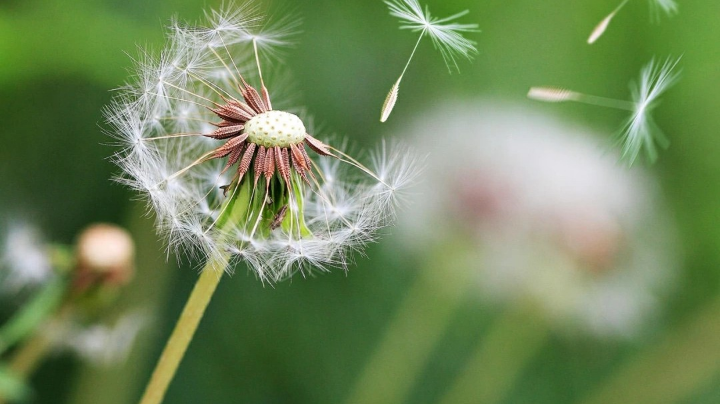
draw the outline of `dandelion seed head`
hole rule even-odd
[[[425,251],[428,244],[439,240],[460,241],[471,246],[464,252],[469,258],[465,267],[446,268],[445,277],[461,276],[475,282],[478,298],[493,304],[531,304],[559,330],[570,333],[586,333],[603,337],[632,337],[659,314],[659,302],[671,285],[677,262],[672,227],[662,205],[655,182],[648,174],[637,169],[630,171],[615,164],[615,157],[603,151],[589,131],[528,110],[510,105],[468,100],[436,106],[400,133],[415,134],[413,143],[420,151],[430,153],[422,181],[417,187],[424,197],[413,202],[411,214],[401,214],[403,237],[410,247]],[[441,140],[431,134],[445,133]]]
[[[273,80],[277,75],[273,72],[278,49],[291,44],[290,37],[299,27],[292,13],[270,21],[251,3],[208,12],[205,21],[193,26],[174,21],[169,30],[167,47],[157,55],[144,50],[136,60],[136,80],[126,85],[106,112],[120,149],[113,159],[124,172],[117,180],[142,193],[156,216],[158,230],[167,240],[170,250],[193,259],[222,259],[230,263],[227,272],[232,272],[236,263],[245,263],[262,281],[275,282],[298,272],[305,274],[334,267],[346,268],[351,254],[376,238],[375,232],[393,221],[397,198],[417,170],[408,150],[383,145],[383,157],[367,167],[345,152],[342,140],[336,147],[314,135],[312,121],[306,120],[301,107],[276,109],[286,101]]]

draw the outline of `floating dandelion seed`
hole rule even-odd
[[[171,247],[208,258],[234,259],[245,261],[263,281],[278,281],[298,270],[336,266],[344,267],[349,259],[347,252],[374,240],[375,231],[389,223],[394,206],[387,202],[387,194],[395,194],[408,181],[399,174],[403,166],[383,177],[379,171],[386,162],[375,162],[375,167],[367,167],[342,151],[310,135],[301,118],[282,107],[282,98],[270,93],[260,58],[267,53],[275,56],[279,46],[287,45],[289,36],[298,21],[283,19],[281,24],[267,24],[253,7],[244,6],[235,11],[225,10],[208,14],[209,28],[188,27],[174,22],[169,45],[157,59],[144,52],[138,62],[138,81],[127,86],[107,112],[108,120],[115,128],[123,149],[115,159],[125,174],[120,180],[145,194],[157,215],[159,228],[168,237]],[[337,161],[358,169],[354,175],[341,165],[324,164],[312,158],[312,154]],[[412,165],[412,158],[390,153],[385,156]]]
[[[639,82],[631,84],[632,101],[626,101],[588,95],[561,88],[549,87],[532,87],[528,93],[528,98],[548,102],[562,102],[571,101],[631,111],[631,115],[623,127],[618,138],[622,145],[622,158],[632,164],[638,156],[643,148],[650,162],[656,161],[658,155],[656,144],[664,148],[669,145],[669,141],[655,123],[651,115],[652,110],[657,106],[659,97],[679,79],[679,72],[673,72],[680,59],[673,59],[669,58],[660,64],[654,59],[642,68]]]
[[[602,20],[598,24],[591,33],[587,41],[588,44],[592,44],[598,40],[602,36],[617,13],[627,4],[629,0],[623,0],[615,9]],[[652,18],[656,20],[659,19],[659,15],[661,11],[670,16],[677,13],[677,3],[673,0],[649,0],[649,4],[651,9]]]
[[[419,31],[420,35],[406,64],[401,74],[388,93],[381,112],[381,122],[386,122],[397,100],[400,83],[423,37],[427,34],[431,39],[435,48],[439,50],[449,70],[453,66],[459,70],[455,57],[461,56],[470,59],[477,52],[474,42],[462,36],[461,32],[477,32],[478,24],[466,24],[452,23],[450,22],[467,14],[467,10],[445,18],[436,18],[431,16],[427,7],[423,10],[416,0],[389,0],[384,2],[389,6],[391,15],[400,18],[402,22],[401,29],[408,29],[415,32]]]

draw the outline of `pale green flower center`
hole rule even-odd
[[[261,146],[286,148],[292,145],[302,143],[305,139],[306,130],[302,121],[296,115],[282,111],[269,111],[255,116],[245,123],[245,131],[248,135],[248,141]]]

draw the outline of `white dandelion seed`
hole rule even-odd
[[[641,69],[640,80],[636,83],[630,83],[632,101],[618,100],[584,94],[565,89],[550,87],[532,87],[528,93],[528,97],[539,101],[552,102],[560,102],[571,101],[631,111],[631,115],[619,133],[618,140],[622,145],[622,158],[632,165],[643,149],[650,162],[654,162],[658,156],[657,146],[665,148],[669,145],[669,141],[654,121],[651,113],[658,106],[660,96],[679,80],[680,72],[673,71],[681,59],[668,58],[662,63],[652,60]]]
[[[303,120],[291,112],[302,108],[278,110],[283,97],[269,90],[271,76],[260,66],[267,55],[277,58],[279,47],[290,45],[289,35],[297,30],[297,20],[287,17],[269,23],[253,5],[210,12],[201,28],[173,22],[167,48],[157,57],[144,52],[137,62],[137,81],[127,85],[106,112],[121,149],[114,158],[123,171],[120,181],[144,194],[157,217],[159,231],[165,236],[171,249],[192,257],[246,263],[262,281],[274,282],[300,272],[348,266],[352,253],[375,239],[376,230],[391,223],[398,193],[408,183],[414,171],[413,159],[404,148],[387,152],[383,166],[364,165],[343,151],[310,135]]]
[[[649,4],[651,13],[651,18],[654,20],[659,20],[660,13],[662,12],[669,16],[671,16],[677,13],[678,5],[674,0],[649,0]],[[629,0],[623,0],[614,10],[598,23],[591,33],[587,41],[589,45],[595,43],[604,33],[607,29],[610,23],[617,13],[627,4]]]
[[[439,50],[449,70],[453,67],[459,71],[456,58],[461,57],[471,59],[477,51],[475,47],[475,42],[464,37],[461,33],[478,32],[478,24],[461,24],[452,21],[466,15],[469,11],[466,10],[446,18],[432,17],[427,6],[424,11],[417,0],[386,0],[391,15],[401,20],[401,28],[421,33],[402,72],[388,94],[381,111],[381,122],[386,122],[397,100],[400,83],[423,37],[427,34],[430,38],[435,48]]]

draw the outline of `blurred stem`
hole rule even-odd
[[[8,368],[12,375],[19,380],[27,380],[34,372],[50,350],[52,346],[51,342],[46,333],[41,330],[36,329],[34,335],[16,350],[10,359]],[[56,315],[48,321],[47,328],[52,329],[64,321],[72,313],[67,305],[59,309]],[[0,396],[0,404],[4,404],[6,400]]]
[[[498,318],[493,326],[479,343],[464,369],[450,389],[439,402],[443,404],[452,404],[475,403],[491,404],[501,402],[515,382],[525,366],[545,343],[549,334],[547,322],[537,313],[526,306],[520,306],[507,311]]]
[[[617,372],[593,394],[586,400],[582,401],[583,404],[630,403],[639,404],[659,404],[683,402],[704,383],[710,382],[712,377],[720,370],[720,298],[705,307],[683,326],[673,331],[655,346],[647,350]]]
[[[140,402],[142,404],[157,404],[161,403],[183,357],[197,329],[201,319],[222,277],[226,264],[226,257],[220,257],[207,263],[198,279],[178,321],[163,351]]]
[[[65,292],[66,282],[62,277],[57,277],[46,284],[36,295],[32,300],[25,305],[5,324],[0,329],[0,355],[29,335],[59,307]]]
[[[19,349],[13,356],[8,367],[10,374],[18,381],[22,381],[27,379],[37,367],[49,350],[50,346],[50,342],[41,332],[22,345]],[[0,396],[0,404],[6,404],[6,398]]]
[[[394,318],[389,325],[385,334],[350,394],[347,404],[367,404],[400,403],[405,402],[412,385],[443,334],[453,313],[465,294],[466,280],[466,266],[457,262],[459,257],[465,256],[456,245],[446,248],[435,254],[419,272],[416,279],[401,302]]]
[[[178,270],[172,262],[168,263],[162,245],[155,232],[154,219],[146,215],[146,207],[141,203],[135,203],[125,215],[128,229],[133,236],[137,248],[136,263],[137,270],[136,279],[142,279],[142,282],[133,282],[124,289],[121,297],[111,308],[110,316],[120,316],[124,313],[136,312],[140,306],[152,320],[158,316],[154,308],[170,295],[171,281]],[[66,402],[76,404],[96,404],[98,400],[98,391],[103,391],[102,404],[127,404],[137,400],[137,391],[147,382],[146,376],[137,371],[138,363],[146,363],[149,354],[153,356],[154,348],[164,336],[151,332],[140,332],[126,360],[117,366],[99,367],[83,361],[77,379],[77,383]]]
[[[47,353],[51,345],[49,339],[42,333],[37,333],[16,352],[11,359],[9,367],[13,374],[21,379],[25,379],[31,375],[35,370]]]

